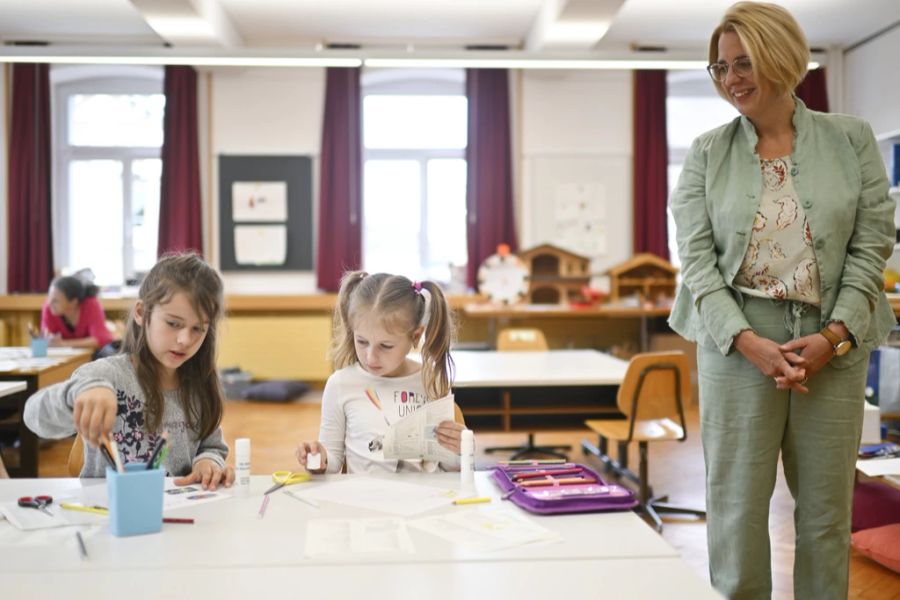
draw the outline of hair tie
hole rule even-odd
[[[415,293],[421,295],[422,291],[422,283],[419,281],[414,281],[412,284],[412,288],[414,289]]]

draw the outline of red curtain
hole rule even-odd
[[[498,244],[508,244],[512,253],[517,250],[513,201],[508,82],[508,71],[500,69],[468,69],[466,73],[466,91],[468,103],[467,183],[467,248],[468,252],[467,283],[472,288],[476,287],[477,271],[484,259],[496,252]]]
[[[8,170],[8,293],[45,293],[53,274],[51,218],[51,152],[49,64],[13,64],[11,83],[12,89]]]
[[[635,70],[634,75],[634,152],[633,175],[634,201],[633,224],[633,248],[635,253],[649,252],[669,261],[667,225],[668,167],[668,149],[666,127],[666,70]]]
[[[328,68],[326,74],[325,104],[320,161],[320,193],[317,259],[317,285],[323,291],[338,291],[343,271],[361,268],[362,222],[361,184],[362,178],[361,104],[360,68]]]
[[[164,118],[164,137],[161,155],[162,164],[158,244],[157,255],[172,251],[193,250],[202,254],[202,220],[198,140],[197,89],[197,72],[190,66],[166,66],[164,80],[165,105]]]
[[[806,104],[809,109],[824,112],[828,112],[829,108],[826,84],[826,75],[825,68],[821,67],[814,70],[809,71],[804,79],[797,87],[795,91],[796,95]]]

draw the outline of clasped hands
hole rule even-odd
[[[735,348],[740,352],[764,374],[772,378],[777,388],[783,390],[790,389],[802,393],[808,393],[807,381],[833,357],[833,347],[825,337],[817,332],[795,339],[783,344],[779,344],[773,340],[763,337],[748,329],[739,333],[734,340]]]

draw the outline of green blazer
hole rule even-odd
[[[889,195],[885,167],[870,125],[856,117],[811,111],[796,97],[793,123],[796,133],[791,161],[793,182],[810,226],[820,276],[821,326],[832,320],[841,320],[852,334],[856,349],[831,361],[835,367],[851,365],[884,340],[897,321],[883,291],[883,273],[895,241],[894,202]],[[668,324],[683,337],[726,354],[731,351],[733,337],[749,325],[741,309],[743,297],[732,284],[750,243],[752,226],[762,192],[761,162],[755,150],[758,139],[752,122],[744,116],[698,137],[692,144],[670,204],[677,230],[676,236],[683,274]]]

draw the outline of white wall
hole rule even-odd
[[[632,256],[632,71],[524,71],[522,87],[521,191],[520,246],[526,248],[548,242],[591,257],[593,270],[596,274]],[[592,210],[600,225],[596,235],[587,235],[595,246],[590,248],[573,241],[574,237],[567,234],[559,202],[564,197],[570,197],[579,186],[585,190],[583,198],[597,205]]]
[[[900,139],[900,67],[897,63],[897,59],[900,55],[900,28],[899,26],[844,54],[844,111],[865,118],[872,126],[876,136],[884,137],[890,134]]]
[[[222,154],[305,155],[313,157],[313,198],[317,198],[318,164],[324,103],[325,73],[323,69],[282,69],[272,68],[236,69],[220,69],[211,74],[210,99],[210,126],[212,209],[213,232],[210,238],[216,250],[211,254],[218,262],[218,182],[217,157]],[[270,272],[224,273],[227,293],[263,294],[268,293],[303,294],[316,292],[314,272]],[[314,223],[317,223],[316,204],[314,200]]]

